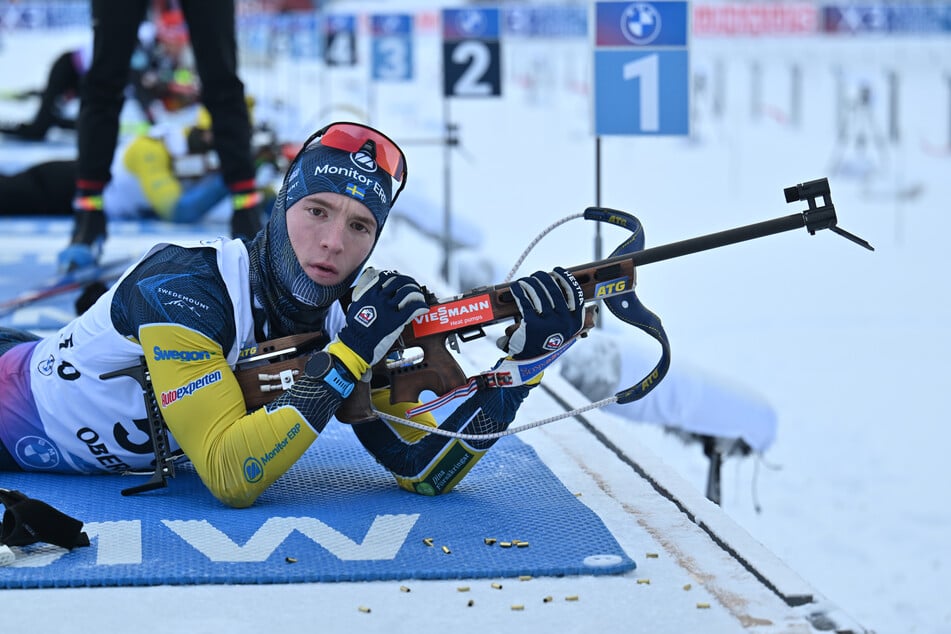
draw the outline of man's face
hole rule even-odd
[[[286,211],[287,227],[291,245],[300,265],[310,279],[320,285],[329,286],[339,283],[348,277],[366,258],[374,245],[377,227],[375,217],[364,204],[350,197],[334,193],[319,193],[304,197]]]

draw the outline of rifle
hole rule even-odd
[[[642,398],[663,378],[669,365],[669,345],[659,319],[639,302],[634,292],[637,267],[689,254],[805,227],[811,235],[825,228],[869,250],[875,250],[868,242],[838,227],[828,181],[824,178],[783,189],[786,203],[806,201],[809,208],[799,213],[660,246],[644,249],[644,236],[639,220],[626,212],[600,207],[587,207],[583,217],[628,229],[633,234],[607,258],[568,268],[582,287],[586,302],[603,301],[616,316],[648,333],[662,344],[662,359],[641,382],[617,393],[617,402],[624,403]],[[450,299],[440,300],[423,288],[431,310],[407,324],[391,351],[396,360],[385,360],[374,368],[374,376],[384,376],[391,388],[390,403],[417,401],[423,391],[430,390],[438,395],[445,395],[466,385],[486,386],[505,384],[505,377],[491,372],[472,378],[467,377],[449,350],[459,351],[459,341],[464,343],[485,336],[484,327],[520,317],[508,283],[494,286],[477,288]],[[310,333],[263,343],[265,352],[247,360],[275,359],[265,372],[238,369],[237,374],[250,410],[274,399],[294,372],[304,371],[306,343],[313,343],[316,333]],[[336,414],[339,421],[354,423],[374,417],[369,405],[369,383],[360,383]],[[588,306],[582,336],[593,326],[596,306]],[[419,348],[423,355],[410,360],[403,352]]]

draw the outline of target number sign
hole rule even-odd
[[[324,35],[325,39],[324,52],[324,61],[327,66],[353,66],[357,64],[356,41],[356,18],[352,15],[328,15],[324,27]]]
[[[444,97],[501,97],[501,78],[500,13],[498,9],[468,9],[444,9],[442,13],[443,39],[443,73]]]
[[[689,81],[688,28],[689,2],[660,0],[653,2],[596,2],[594,7],[595,105],[595,129],[597,135],[689,135]]]
[[[372,55],[372,64],[371,75],[374,80],[398,82],[413,80],[413,16],[408,14],[371,15]]]

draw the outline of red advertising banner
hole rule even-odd
[[[819,18],[820,12],[814,4],[802,2],[786,3],[733,3],[694,5],[692,30],[692,34],[698,36],[733,36],[794,35],[812,34],[820,31]]]

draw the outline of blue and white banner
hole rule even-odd
[[[503,33],[507,36],[548,38],[561,37],[569,38],[573,37],[582,38],[587,35],[587,6],[534,5],[536,6],[527,6],[503,7],[502,12],[502,25]]]
[[[823,24],[823,31],[827,33],[856,34],[898,34],[951,33],[951,4],[944,2],[927,4],[855,4],[827,5],[822,8]]]

